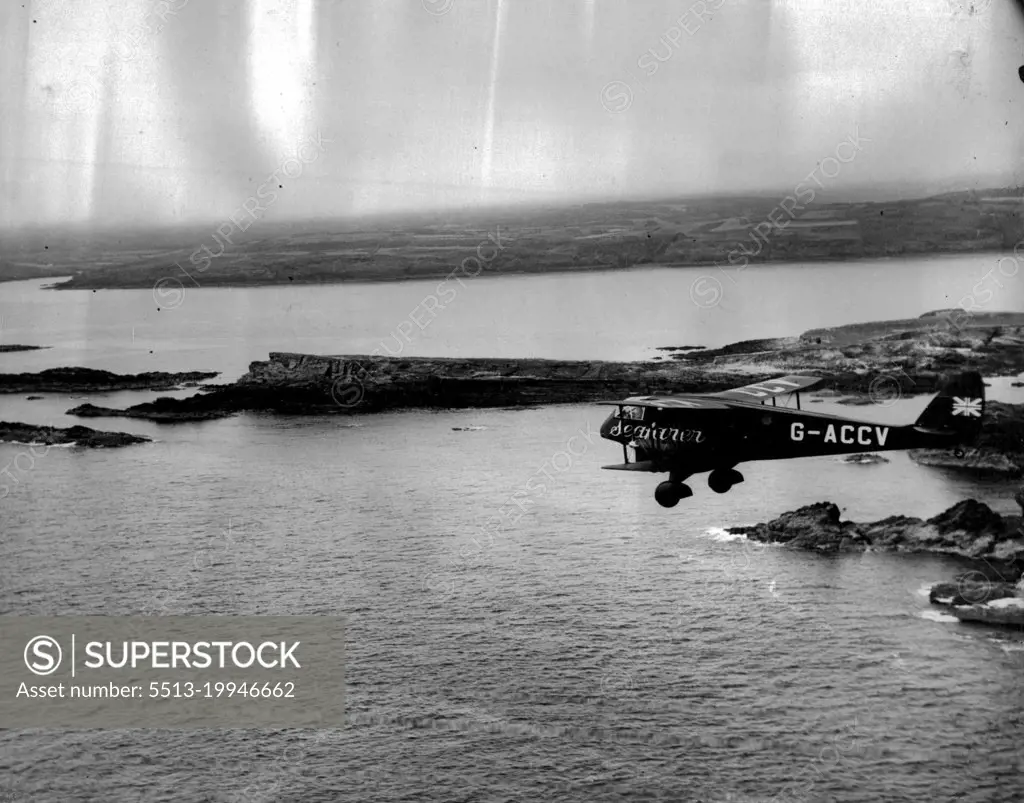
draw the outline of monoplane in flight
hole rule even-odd
[[[735,467],[744,462],[863,452],[916,449],[949,449],[973,442],[980,431],[984,407],[984,384],[978,372],[966,372],[949,379],[915,422],[905,425],[883,425],[800,409],[799,394],[824,381],[811,376],[787,376],[716,393],[635,397],[604,403],[618,408],[601,426],[601,437],[623,444],[624,462],[605,469],[669,473],[669,478],[658,485],[654,497],[663,507],[671,507],[694,493],[683,481],[694,474],[709,472],[708,485],[714,492],[725,493],[745,478]],[[796,409],[777,405],[776,398],[792,394],[796,400]]]

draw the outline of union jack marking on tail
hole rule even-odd
[[[978,398],[967,398],[953,397],[952,414],[973,417],[981,417],[982,399]]]

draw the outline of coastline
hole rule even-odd
[[[0,273],[21,278],[52,276],[54,289],[123,289],[164,287],[250,287],[301,284],[375,283],[446,279],[450,276],[561,274],[627,270],[634,267],[703,268],[732,272],[759,265],[814,264],[1008,253],[1023,240],[1024,230],[1018,211],[1024,200],[1019,187],[1002,187],[882,201],[824,199],[785,220],[777,220],[779,196],[668,198],[525,209],[489,208],[467,217],[459,212],[429,220],[394,218],[386,221],[324,220],[289,223],[265,222],[251,234],[192,225],[165,232],[147,246],[136,242],[127,250],[117,232],[109,231],[92,237],[87,248],[52,250],[43,257],[27,241],[14,249],[19,258],[0,265]]]
[[[990,377],[1017,375],[1024,371],[1024,313],[993,312],[973,314],[953,329],[950,311],[933,311],[917,318],[863,323],[809,330],[797,336],[748,340],[713,349],[662,347],[672,356],[658,360],[625,362],[551,359],[394,357],[271,352],[266,360],[251,362],[248,372],[231,384],[201,384],[196,395],[182,399],[165,398],[120,410],[83,404],[70,413],[90,417],[125,416],[164,421],[206,420],[247,410],[300,414],[361,414],[393,409],[494,407],[593,402],[638,395],[716,392],[788,374],[820,376],[827,393],[853,395],[863,401],[886,404],[897,398],[933,392],[946,375],[970,368]],[[194,385],[214,377],[212,373],[118,375],[89,369],[53,369],[36,374],[0,375],[0,392],[84,391],[121,389],[163,389]],[[1014,413],[1000,413],[1002,421],[1016,421]]]
[[[65,280],[43,285],[44,290],[125,290],[152,289],[156,282],[171,280],[179,282],[186,291],[217,288],[251,288],[308,285],[366,285],[397,284],[420,281],[441,281],[449,278],[459,269],[456,262],[442,268],[397,276],[392,268],[383,266],[372,274],[351,275],[344,273],[306,276],[298,272],[291,278],[284,276],[254,276],[244,281],[236,277],[196,271],[198,278],[182,273],[179,278],[172,266],[159,276],[149,273],[138,279],[127,276],[114,278],[92,277],[87,273],[74,275],[70,278],[66,269],[51,277],[39,277]],[[955,249],[880,255],[871,254],[854,256],[826,255],[807,257],[797,256],[753,260],[748,265],[740,267],[709,260],[637,263],[624,266],[597,264],[582,266],[555,265],[519,266],[503,268],[499,265],[484,268],[472,278],[510,276],[561,275],[587,273],[627,273],[633,270],[710,268],[732,274],[761,267],[800,266],[812,267],[818,264],[842,263],[849,264],[880,261],[900,262],[983,254],[1013,254],[1012,247],[999,246],[974,249]],[[25,281],[21,278],[0,281]],[[198,286],[189,283],[194,280]]]

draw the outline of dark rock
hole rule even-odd
[[[44,397],[36,395],[30,395],[26,397],[26,400],[40,400],[44,398]]]
[[[197,404],[191,407],[179,404],[180,400],[163,397],[153,402],[133,406],[124,410],[102,407],[90,404],[84,404],[68,410],[65,414],[81,417],[118,417],[144,419],[160,423],[170,423],[189,422],[218,419],[230,416],[234,411],[227,409],[203,408]]]
[[[712,364],[715,370],[727,370],[737,364],[762,366],[779,373],[810,374],[824,377],[833,390],[858,393],[860,397],[847,403],[864,404],[876,396],[885,401],[903,396],[934,392],[948,371],[961,370],[966,363],[986,376],[1018,375],[1024,368],[1024,312],[967,312],[959,311],[917,318],[853,324],[805,332],[797,338],[751,341],[675,357],[696,364]]]
[[[1003,475],[1011,478],[1020,476],[1024,472],[1020,455],[1011,456],[995,449],[981,449],[970,447],[962,450],[962,455],[958,456],[954,450],[929,449],[909,450],[909,456],[913,461],[926,466],[969,471],[973,473]]]
[[[888,463],[891,461],[881,455],[870,453],[858,453],[841,457],[842,462],[862,465]]]
[[[969,580],[965,578],[957,581],[936,584],[930,589],[929,600],[934,604],[947,606],[981,604],[998,599],[1015,597],[1017,593],[1016,587],[1013,583],[993,582],[975,579]]]
[[[932,525],[940,535],[947,535],[953,533],[965,532],[977,535],[991,535],[998,536],[1004,533],[1006,529],[1003,517],[993,511],[986,505],[973,499],[968,499],[960,502],[943,512],[928,520],[927,524]]]
[[[637,394],[710,392],[740,386],[772,376],[721,372],[710,375],[702,369],[680,363],[633,362],[629,363],[528,359],[335,357],[272,352],[268,360],[251,363],[249,371],[234,384],[215,387],[185,399],[163,399],[121,410],[84,405],[69,412],[76,415],[137,417],[155,421],[191,421],[231,415],[241,411],[265,411],[283,414],[351,414],[410,408],[517,408],[547,404],[593,402]]]
[[[951,606],[947,612],[963,621],[974,622],[1024,629],[1024,599],[1018,597],[1013,599],[995,600],[984,604],[961,606]]]
[[[31,445],[53,445],[72,444],[83,447],[97,448],[116,447],[148,442],[152,439],[146,437],[117,432],[99,431],[83,426],[75,426],[65,429],[46,426],[37,426],[20,423],[0,422],[0,442],[10,442]]]
[[[916,462],[925,465],[966,470],[973,472],[1000,474],[1015,477],[1024,473],[1024,405],[987,401],[980,435],[975,444],[963,450],[963,456],[959,457],[951,450],[911,450],[908,455]]]
[[[1003,518],[985,505],[974,500],[965,500],[927,521],[904,516],[894,516],[874,522],[861,524],[840,521],[839,508],[831,502],[819,503],[785,513],[775,520],[750,527],[729,528],[728,532],[744,535],[753,540],[787,544],[800,548],[831,552],[862,550],[866,548],[918,552],[931,552],[961,555],[969,557],[990,557],[1000,561],[1024,559],[1024,534],[1019,517]]]
[[[15,352],[37,350],[51,348],[47,346],[25,345],[17,344],[10,344],[6,345],[0,345],[0,353],[7,352]]]
[[[106,392],[124,390],[169,390],[179,388],[184,382],[197,382],[217,376],[218,372],[201,372],[197,371],[181,373],[149,372],[131,375],[121,375],[106,371],[86,368],[69,367],[48,369],[38,373],[0,374],[0,393],[65,392]]]
[[[976,502],[971,504],[961,503],[929,521],[939,529],[970,528],[979,535],[977,545],[988,544],[992,549],[992,556],[978,561],[972,570],[958,575],[953,583],[940,583],[932,587],[929,594],[929,602],[946,607],[949,613],[962,620],[1009,626],[1024,626],[1024,555],[1014,544],[1019,544],[1024,535],[1020,517],[1002,518]],[[1024,509],[1024,488],[1016,500]],[[1004,538],[1009,531],[1011,539]]]
[[[788,544],[795,547],[823,551],[843,551],[861,549],[868,545],[856,525],[849,522],[840,522],[840,511],[834,503],[822,502],[785,513],[773,521],[748,527],[729,528],[729,533],[740,534],[757,541]]]

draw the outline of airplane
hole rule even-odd
[[[717,493],[725,493],[745,478],[735,467],[742,462],[921,448],[956,449],[977,439],[984,412],[984,384],[978,372],[964,372],[946,380],[935,397],[913,424],[891,426],[801,410],[799,394],[824,382],[820,377],[792,375],[716,393],[634,397],[600,404],[618,407],[600,427],[601,437],[622,444],[624,463],[602,467],[613,470],[668,473],[670,477],[655,488],[655,500],[664,507],[673,507],[694,492],[683,481],[694,474],[709,472],[708,486]],[[796,396],[796,409],[777,405],[776,399],[782,395]]]

